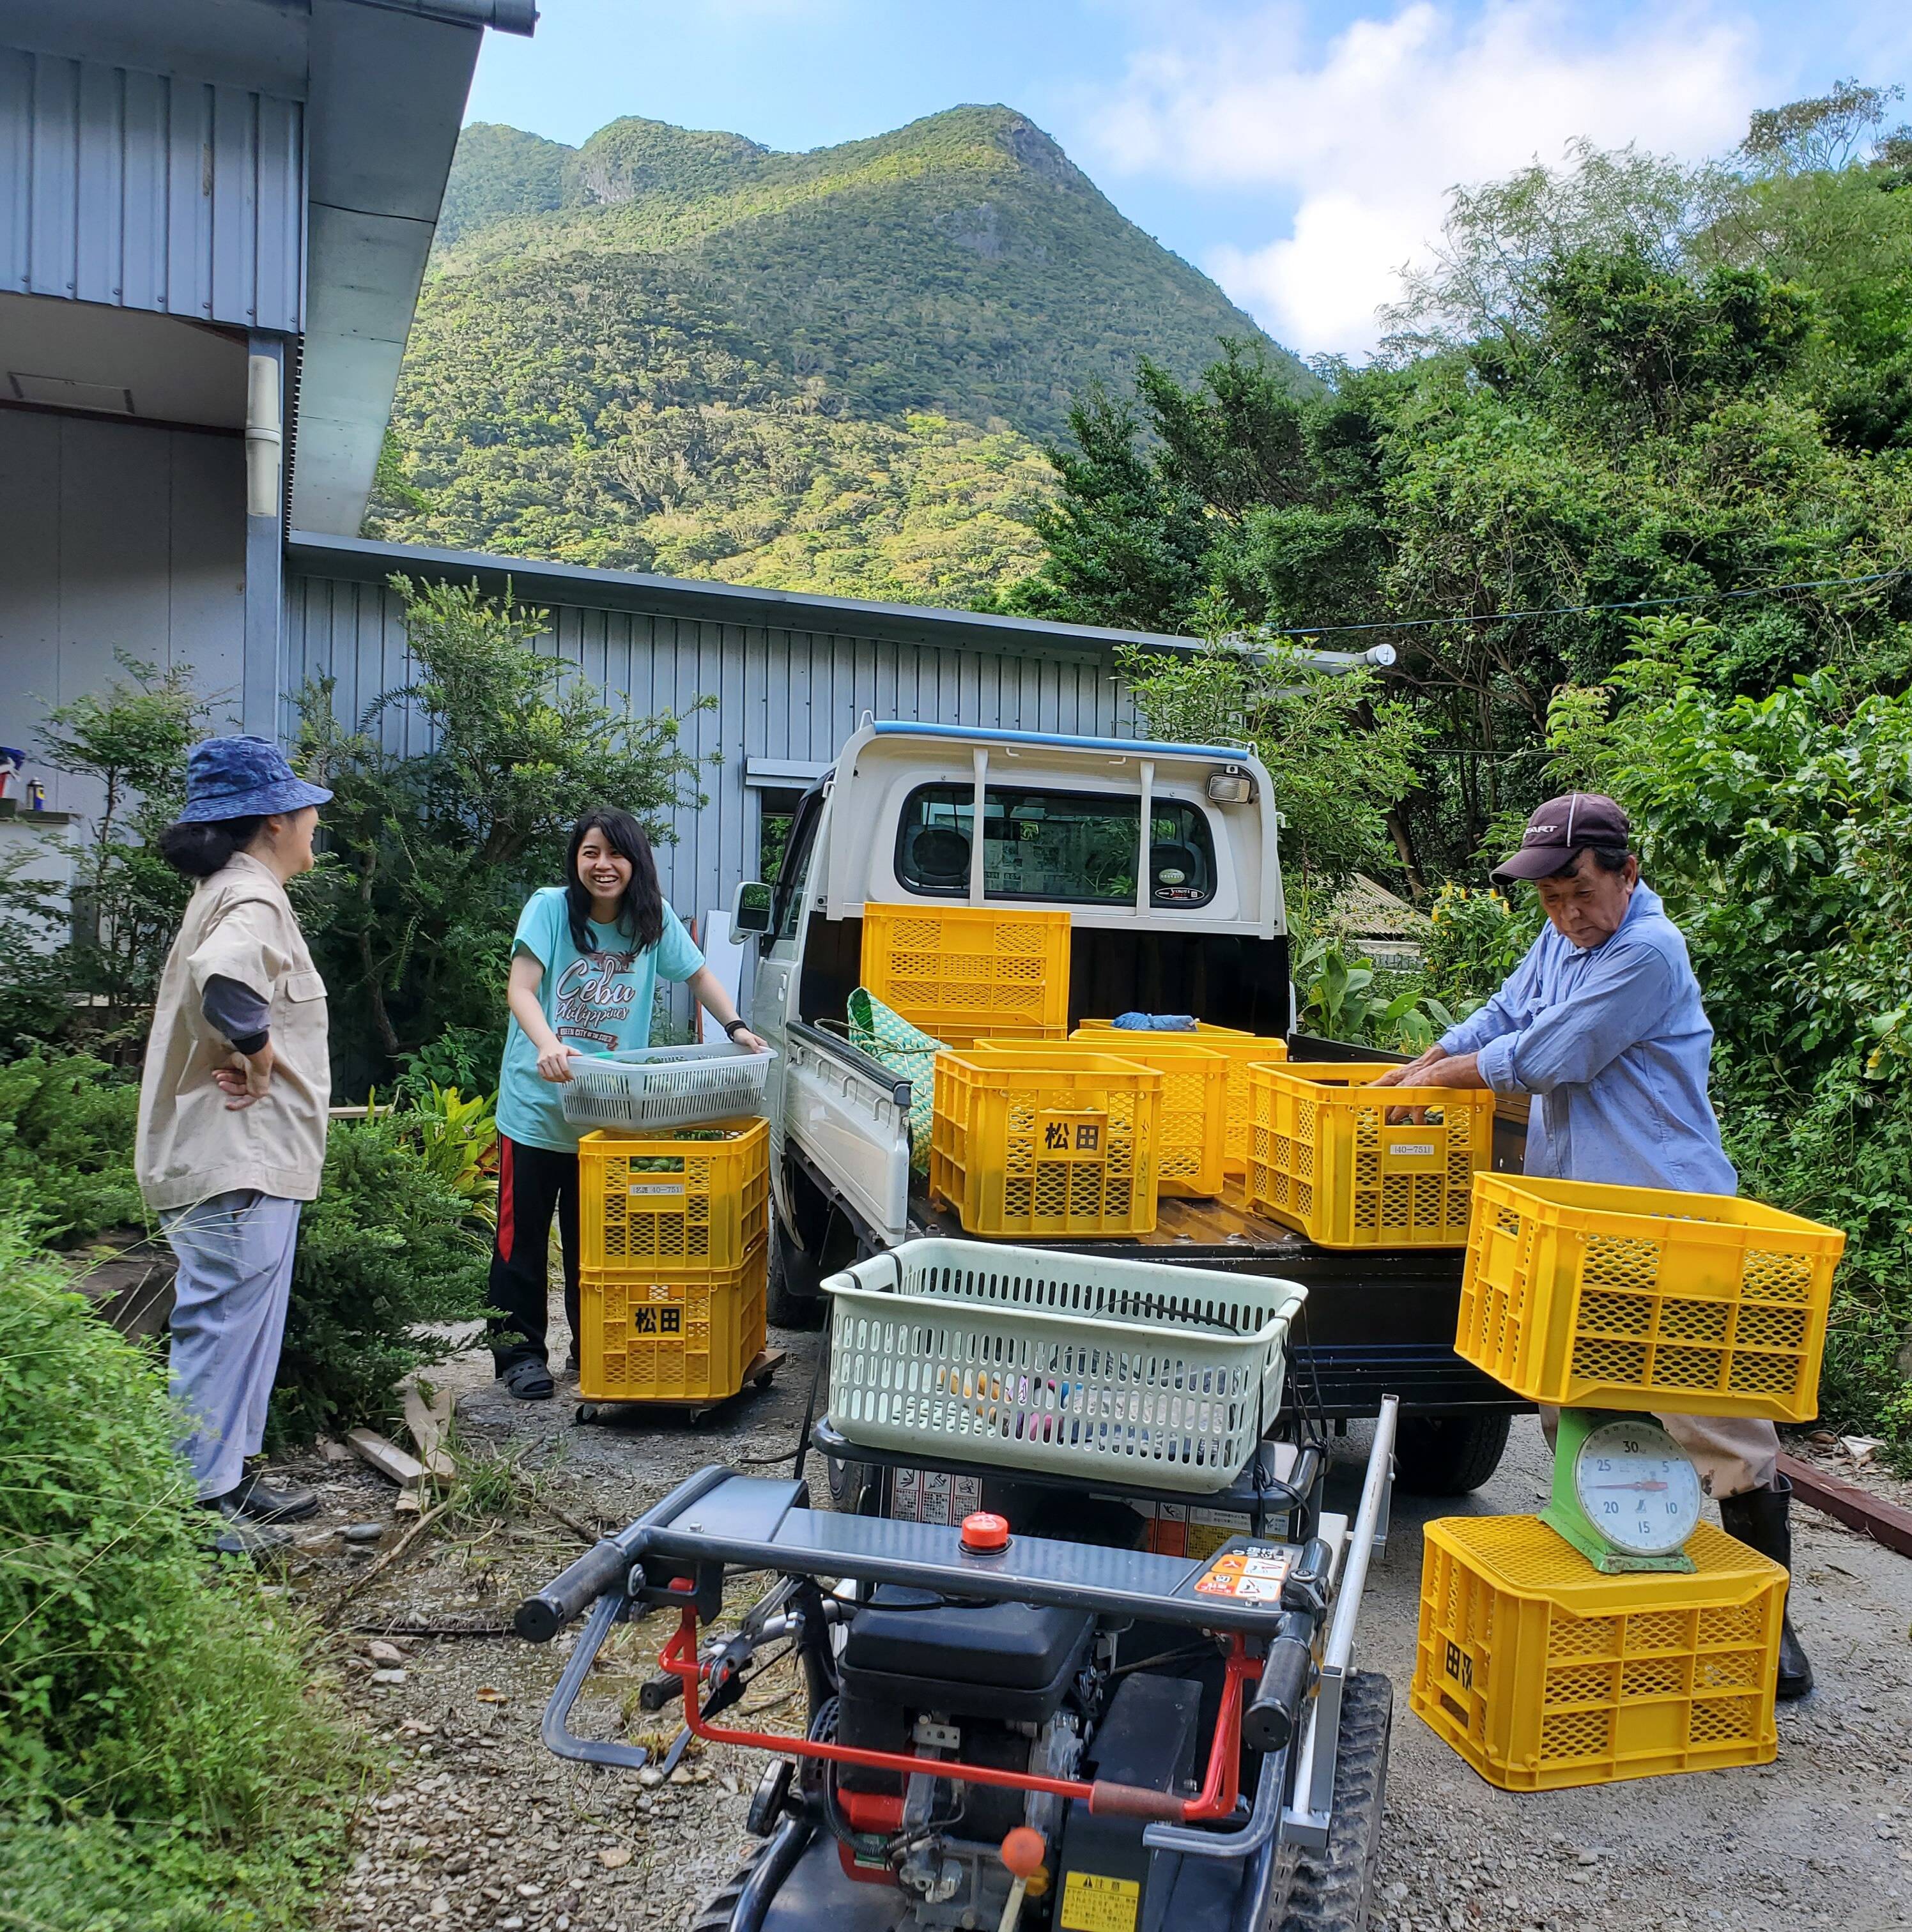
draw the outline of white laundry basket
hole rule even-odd
[[[570,1080],[562,1086],[562,1104],[566,1120],[581,1127],[641,1131],[761,1114],[773,1048],[751,1052],[727,1041],[713,1044],[632,1049],[573,1059]]]
[[[935,1238],[910,1241],[824,1281],[833,1309],[829,1416],[838,1432],[857,1445],[1201,1493],[1225,1488],[1243,1468],[1280,1406],[1289,1325],[1307,1291],[1287,1280]]]

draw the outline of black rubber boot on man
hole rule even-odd
[[[1721,1524],[1729,1534],[1791,1571],[1791,1541],[1789,1520],[1792,1486],[1784,1475],[1776,1475],[1772,1486],[1721,1499]],[[1812,1669],[1790,1623],[1789,1604],[1783,1619],[1775,1697],[1781,1702],[1804,1697],[1814,1687]]]

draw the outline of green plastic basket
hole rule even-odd
[[[912,1168],[921,1173],[928,1170],[933,1108],[933,1072],[935,1054],[945,1049],[945,1044],[915,1026],[865,988],[859,986],[849,997],[848,1009],[851,1043],[912,1084],[910,1120]]]

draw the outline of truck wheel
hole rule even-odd
[[[1405,1416],[1399,1422],[1397,1441],[1397,1480],[1407,1492],[1427,1496],[1458,1496],[1475,1490],[1492,1478],[1504,1454],[1512,1418],[1507,1412],[1495,1412],[1469,1417]]]
[[[1378,1672],[1353,1672],[1344,1681],[1328,1844],[1301,1852],[1279,1932],[1365,1932],[1370,1923],[1383,1815],[1391,1729],[1392,1687],[1388,1678]]]
[[[839,1514],[855,1514],[860,1512],[871,1472],[871,1466],[860,1461],[826,1458],[827,1478],[833,1508]]]
[[[825,1310],[819,1285],[822,1276],[817,1260],[791,1239],[773,1210],[772,1213],[765,1312],[769,1322],[777,1327],[812,1331],[821,1327]]]

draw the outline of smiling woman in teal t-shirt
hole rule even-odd
[[[637,820],[619,808],[601,808],[585,814],[572,832],[565,886],[539,889],[525,904],[515,935],[509,985],[510,1017],[500,1082],[500,1171],[497,1238],[489,1280],[491,1340],[497,1374],[514,1396],[546,1399],[554,1390],[547,1357],[548,1253],[552,1214],[558,1217],[574,1360],[578,1318],[578,1130],[565,1118],[561,1093],[573,1055],[647,1046],[658,980],[683,982],[738,1046],[761,1049],[673,910],[663,901],[650,844]]]

